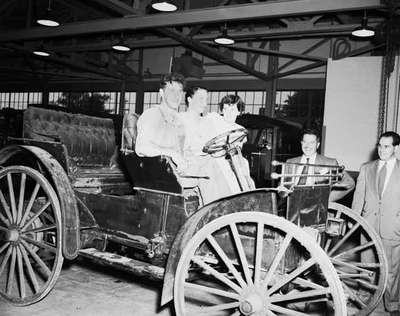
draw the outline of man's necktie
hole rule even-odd
[[[382,197],[382,195],[384,187],[387,171],[387,166],[386,168],[387,163],[385,162],[381,168],[378,175],[378,191],[379,197]]]
[[[304,166],[301,174],[304,175],[308,175],[309,166],[308,166],[310,158],[307,158],[306,160],[306,164],[308,164]],[[298,182],[298,185],[305,185],[307,181],[307,176],[301,176]]]

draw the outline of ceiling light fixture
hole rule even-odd
[[[352,35],[356,37],[366,38],[371,37],[375,35],[375,32],[373,28],[368,26],[368,20],[366,10],[364,11],[364,15],[362,19],[361,26],[360,26],[356,28],[352,31]]]
[[[123,36],[123,34],[121,34],[121,36],[120,40],[116,43],[112,45],[112,48],[117,51],[122,52],[129,52],[131,50],[129,46],[125,43]]]
[[[151,5],[153,9],[164,12],[172,12],[177,10],[178,8],[178,7],[175,2],[176,1],[170,0],[153,0]]]
[[[44,16],[40,18],[38,18],[36,22],[41,25],[51,27],[56,27],[60,25],[60,24],[54,17],[51,8],[51,0],[49,0],[48,5],[48,7]]]
[[[40,45],[40,47],[34,50],[33,53],[35,55],[43,57],[46,57],[50,56],[50,53],[45,49],[43,45]]]
[[[234,39],[228,35],[227,28],[226,23],[223,29],[221,34],[214,39],[214,42],[221,45],[231,45],[235,43]]]

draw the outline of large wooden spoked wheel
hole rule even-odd
[[[0,170],[0,295],[15,305],[28,305],[38,301],[47,295],[54,285],[59,275],[63,263],[62,246],[61,212],[58,198],[53,188],[43,175],[31,168],[23,166],[11,166]]]
[[[328,212],[328,216],[339,220],[342,224],[342,231],[340,236],[330,236],[327,234],[322,240],[322,248],[326,251],[337,271],[338,275],[342,282],[347,299],[349,315],[368,315],[378,304],[384,292],[386,286],[388,274],[387,260],[384,253],[384,249],[380,238],[373,228],[360,216],[350,209],[340,204],[334,203],[329,203]]]
[[[342,286],[334,268],[328,257],[313,238],[298,227],[282,218],[268,213],[252,212],[240,212],[221,217],[207,224],[193,236],[184,249],[178,263],[174,286],[174,304],[177,315],[181,316],[204,315],[240,315],[269,316],[282,315],[305,316],[319,311],[326,315],[346,316],[346,302]]]

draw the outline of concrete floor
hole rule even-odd
[[[140,279],[127,273],[118,271],[114,269],[102,267],[84,259],[79,259],[71,265],[65,265],[55,286],[48,296],[38,303],[25,307],[16,307],[3,300],[0,296],[0,316],[67,316],[71,315],[88,316],[111,316],[115,315],[122,316],[174,316],[172,309],[168,306],[160,308],[161,283],[150,283],[146,280]],[[389,316],[384,310],[382,304],[369,316]]]
[[[172,316],[173,313],[169,307],[159,309],[160,294],[161,284],[147,282],[129,274],[111,269],[103,268],[85,260],[78,260],[80,261],[65,267],[65,265],[55,286],[48,296],[38,303],[25,307],[16,307],[11,305],[0,297],[0,316],[67,316],[71,315],[88,316],[111,316],[115,315],[122,316],[140,315],[141,316]]]

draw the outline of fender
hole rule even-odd
[[[173,299],[173,290],[177,265],[185,247],[196,232],[208,223],[219,217],[232,213],[249,211],[264,212],[275,214],[277,213],[276,189],[269,189],[268,188],[244,192],[231,196],[223,198],[206,205],[201,208],[189,218],[181,228],[176,236],[169,253],[167,264],[165,270],[163,287],[161,301],[161,305],[164,305]]]
[[[79,215],[76,198],[68,177],[65,171],[58,161],[50,154],[46,151],[40,148],[35,146],[15,145],[11,145],[0,150],[0,165],[4,164],[15,155],[25,151],[35,156],[45,167],[50,175],[60,202],[62,217],[63,236],[64,236],[62,245],[64,257],[69,260],[75,259],[78,255],[80,243],[79,226]]]

